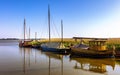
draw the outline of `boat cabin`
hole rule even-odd
[[[90,50],[95,50],[102,51],[107,50],[106,43],[107,40],[99,39],[94,39],[89,41],[89,46]]]

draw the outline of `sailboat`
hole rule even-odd
[[[48,4],[48,20],[49,34],[49,41],[47,43],[41,44],[41,47],[42,51],[54,52],[58,52],[62,53],[67,52],[65,51],[69,49],[63,48],[63,42],[62,44],[63,40],[63,28],[62,19],[61,22],[61,30],[62,34],[61,32],[62,39],[61,37],[61,42],[51,42],[51,33],[50,29],[51,31],[50,26],[50,8]]]
[[[30,41],[31,43],[30,36],[30,28],[29,31],[29,40],[26,39],[26,21],[24,17],[24,39],[19,41],[19,47],[31,47]]]

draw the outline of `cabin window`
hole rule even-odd
[[[105,41],[89,41],[89,46],[104,46],[105,45]]]

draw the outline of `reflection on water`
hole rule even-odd
[[[47,72],[48,70],[48,74],[46,75],[51,75],[52,71],[51,73],[51,69],[56,69],[54,68],[58,69],[56,68],[61,68],[61,74],[59,75],[63,75],[63,55],[55,54],[49,52],[45,52],[45,53],[38,50],[36,50],[29,48],[20,48],[20,51],[23,57],[23,71],[25,75],[29,70],[30,72],[30,69],[37,70],[35,69],[34,68],[38,68],[36,67],[33,68],[32,66],[33,65],[38,65],[39,64],[39,60],[43,59],[42,60],[41,62],[47,63],[45,64],[39,65],[39,67],[44,67]],[[61,61],[59,63],[57,62],[55,63],[56,60],[57,61]],[[43,57],[40,56],[40,59],[39,56],[39,55],[43,55],[41,56]],[[32,58],[30,57],[33,56]],[[55,61],[52,61],[54,60],[55,60]],[[61,63],[61,67],[60,65]],[[58,75],[57,73],[56,75]],[[46,60],[43,60],[44,59]],[[54,66],[53,64],[54,63]]]
[[[12,45],[6,44],[8,45],[0,45],[0,75],[88,75],[119,75],[120,73],[120,60],[119,58],[115,59],[110,59],[112,58],[106,59],[99,59],[81,58],[69,58],[69,55],[56,54],[48,52],[41,52],[41,50],[34,49],[30,48],[19,48],[17,44],[15,43],[14,42],[14,46],[12,42]]]
[[[74,69],[81,69],[87,71],[91,71],[101,73],[105,73],[107,68],[105,67],[110,66],[111,66],[114,71],[115,65],[115,59],[97,59],[83,58],[74,58],[70,60],[75,60],[76,61],[76,65],[75,63]]]

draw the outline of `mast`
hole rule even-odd
[[[35,40],[37,40],[37,32],[35,32]]]
[[[49,43],[51,41],[51,37],[50,26],[50,8],[48,4],[48,21],[49,33]]]
[[[29,28],[29,41],[30,39],[30,26]]]
[[[26,38],[25,37],[27,35],[25,35],[26,23],[26,19],[24,18],[24,43]]]
[[[61,19],[61,41],[63,44],[63,21]]]
[[[63,21],[61,19],[61,39],[62,49],[63,47]]]

